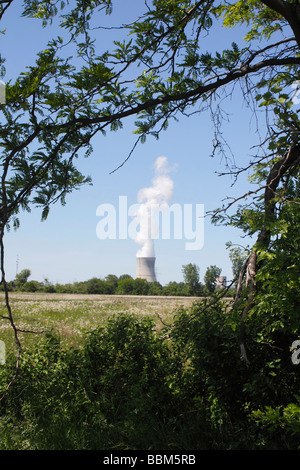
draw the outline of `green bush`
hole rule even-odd
[[[266,316],[250,316],[246,322],[246,343],[250,360],[249,367],[241,360],[237,338],[237,333],[240,326],[240,311],[232,310],[226,313],[224,306],[220,303],[208,308],[206,300],[193,306],[190,311],[182,309],[177,315],[171,333],[172,341],[178,352],[185,356],[188,365],[184,378],[184,386],[187,399],[192,397],[203,405],[207,413],[207,419],[211,425],[220,430],[222,436],[234,437],[234,429],[243,429],[247,440],[224,442],[225,446],[245,446],[249,448],[259,447],[257,439],[261,426],[256,420],[256,426],[249,426],[249,420],[253,423],[253,416],[265,416],[265,409],[291,409],[294,405],[300,386],[299,368],[292,364],[290,348],[293,336],[288,328],[278,330],[274,315],[271,320]],[[295,438],[280,434],[281,422],[278,421],[277,434],[283,448],[295,446]],[[273,433],[265,431],[264,445],[271,448],[275,445],[273,441]],[[273,328],[268,324],[273,321]],[[219,445],[223,445],[220,440]]]
[[[40,344],[38,349],[23,354],[18,378],[3,401],[0,416],[0,427],[6,428],[6,437],[0,438],[2,448],[59,449],[111,449],[116,448],[135,449],[185,448],[192,445],[193,433],[189,437],[187,430],[190,424],[185,415],[185,407],[180,398],[179,380],[181,373],[181,363],[174,356],[165,338],[155,332],[153,323],[148,317],[140,320],[131,315],[122,314],[110,319],[104,327],[99,328],[86,336],[82,348],[64,351],[57,338],[51,335],[47,336]],[[14,364],[12,362],[1,370],[1,385],[5,384],[13,370]],[[197,438],[198,446],[207,446]],[[196,432],[201,436],[201,426]],[[10,427],[6,427],[9,419]]]
[[[290,343],[289,331],[270,331],[267,320],[250,316],[247,320],[247,346],[250,363],[248,367],[241,359],[236,337],[240,322],[240,311],[228,311],[220,301],[211,306],[205,300],[188,309],[179,309],[172,325],[158,333],[152,320],[148,317],[139,318],[129,314],[120,314],[110,318],[104,325],[85,335],[80,347],[64,349],[56,336],[48,334],[34,350],[23,351],[18,378],[0,404],[0,449],[146,449],[150,450],[243,449],[296,449],[299,445],[299,371],[282,345]],[[6,365],[0,367],[0,389],[4,390],[14,371],[14,359],[8,356]]]
[[[265,435],[268,436],[269,447],[273,450],[287,449],[291,450],[300,449],[300,397],[298,396],[295,403],[291,403],[285,407],[279,406],[273,408],[269,406],[262,410],[253,411],[251,414],[251,418],[255,423],[257,427],[260,431],[258,435],[258,441],[264,446],[266,439]]]

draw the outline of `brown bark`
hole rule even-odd
[[[255,278],[258,267],[257,256],[260,251],[267,248],[270,242],[270,224],[274,216],[275,210],[275,201],[276,191],[283,177],[293,171],[300,163],[300,144],[297,143],[292,145],[287,153],[274,164],[269,173],[265,190],[264,199],[264,207],[265,211],[264,224],[258,235],[257,240],[252,251],[248,257],[241,271],[239,278],[236,297],[234,304],[236,306],[240,294],[242,280],[246,272],[246,284],[249,288],[249,292],[247,302],[242,314],[240,328],[238,335],[238,340],[241,351],[241,357],[249,366],[250,362],[247,356],[245,341],[246,332],[245,325],[245,319],[254,303],[256,288]]]
[[[275,11],[284,17],[288,22],[294,34],[296,40],[300,49],[300,6],[296,1],[294,4],[281,0],[261,0],[261,2],[271,9]]]

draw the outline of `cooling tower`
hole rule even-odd
[[[216,280],[216,287],[222,288],[220,287],[226,287],[227,281],[227,277],[222,275],[220,275]]]
[[[155,270],[155,257],[137,257],[137,265],[136,278],[140,278],[145,279],[149,282],[154,282],[156,281]]]

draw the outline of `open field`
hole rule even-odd
[[[75,345],[85,332],[89,331],[104,323],[109,316],[123,312],[149,316],[155,320],[158,328],[171,321],[175,311],[181,306],[187,307],[200,298],[193,297],[140,296],[126,295],[100,295],[41,293],[19,293],[10,293],[10,302],[15,323],[18,329],[36,331],[53,331],[61,337],[62,341]],[[12,344],[13,334],[10,323],[6,320],[0,318],[0,338],[8,344]],[[23,344],[30,342],[34,338],[38,337],[34,334],[19,334]],[[0,293],[0,314],[6,315],[4,294]]]

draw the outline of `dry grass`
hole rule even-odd
[[[101,325],[109,316],[123,312],[132,313],[140,316],[147,315],[154,319],[158,329],[165,323],[169,323],[172,319],[175,312],[181,306],[188,307],[198,298],[176,297],[141,296],[101,295],[38,293],[10,293],[10,301],[16,326],[20,329],[46,332],[51,330],[60,335],[61,339],[69,344],[77,344],[83,334]],[[11,324],[6,320],[0,318],[0,338],[11,344],[13,339]],[[0,293],[0,314],[6,315],[4,294]],[[26,343],[30,342],[36,335],[20,334],[21,340]]]

